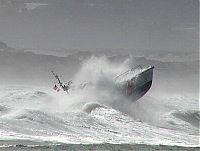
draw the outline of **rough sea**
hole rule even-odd
[[[120,68],[116,68],[105,63],[106,61],[91,60],[85,63],[79,73],[74,78],[75,83],[86,80],[90,75],[90,79],[95,85],[91,88],[83,90],[72,90],[69,94],[62,92],[57,92],[50,88],[19,85],[9,85],[0,87],[0,150],[199,150],[200,145],[199,142],[200,137],[199,130],[200,115],[199,108],[199,101],[197,97],[189,93],[181,93],[171,94],[167,92],[151,93],[151,90],[142,98],[138,101],[134,102],[118,94],[113,87],[112,79],[113,73],[119,72]],[[96,67],[95,65],[104,66],[103,71]]]

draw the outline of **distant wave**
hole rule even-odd
[[[182,120],[189,123],[194,126],[199,128],[200,118],[200,111],[190,110],[186,111],[176,111],[172,113],[173,116]]]

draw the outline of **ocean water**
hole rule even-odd
[[[44,87],[24,86],[14,85],[0,87],[0,150],[92,150],[182,150],[198,150],[200,146],[199,141],[200,137],[199,128],[200,117],[198,97],[189,93],[179,93],[169,94],[166,92],[152,93],[148,93],[138,101],[134,102],[122,96],[113,88],[112,77],[115,73],[125,69],[127,62],[117,68],[113,65],[108,65],[104,59],[100,61],[93,59],[85,63],[80,71],[75,77],[74,82],[86,81],[90,75],[90,79],[94,83],[94,87],[81,90],[74,90],[67,94],[63,92],[56,92],[51,89]],[[102,71],[101,66],[106,68]]]
[[[63,107],[64,100],[57,98],[57,94],[40,90],[39,92],[36,88],[22,87],[7,87],[5,88],[1,88],[0,103],[1,103],[0,110],[0,141],[1,147],[8,145],[10,141],[17,140],[21,143],[26,141],[42,143],[43,142],[50,142],[50,144],[101,144],[105,143],[116,144],[134,144],[157,145],[183,146],[186,147],[199,147],[199,125],[200,115],[196,103],[199,101],[192,98],[171,98],[165,101],[173,101],[183,106],[181,107],[170,107],[170,105],[162,106],[163,111],[158,111],[156,117],[149,116],[144,111],[143,118],[136,114],[134,118],[134,113],[138,111],[141,116],[143,108],[139,108],[142,104],[131,103],[131,108],[136,110],[131,114],[126,114],[111,106],[94,102],[85,101],[67,105],[67,108]],[[183,99],[187,99],[191,102],[191,106],[190,110],[184,108]],[[140,102],[143,103],[154,99],[157,100],[157,98],[147,96]],[[150,104],[154,107],[161,104]],[[159,119],[157,124],[154,118]],[[65,101],[71,97],[73,96],[68,96]],[[150,120],[146,120],[147,116]]]

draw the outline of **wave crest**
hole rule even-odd
[[[82,108],[83,111],[87,113],[90,113],[97,108],[108,108],[106,106],[98,104],[99,103],[86,103]]]
[[[200,111],[190,110],[186,111],[176,111],[172,113],[173,116],[182,120],[189,123],[194,126],[197,127],[199,127],[200,117]]]

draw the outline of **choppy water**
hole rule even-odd
[[[171,94],[166,92],[150,91],[144,97],[137,101],[133,102],[122,96],[113,88],[113,81],[112,77],[128,68],[127,61],[119,65],[111,64],[104,59],[100,59],[92,58],[84,64],[73,80],[75,84],[87,81],[89,76],[94,86],[83,90],[76,90],[72,91],[68,94],[61,92],[57,93],[51,89],[43,88],[39,88],[31,86],[5,86],[0,88],[0,149],[17,150],[15,149],[26,150],[58,150],[74,148],[76,150],[88,150],[93,147],[97,150],[115,150],[119,149],[130,150],[136,150],[140,149],[153,150],[159,149],[166,150],[172,149],[177,150],[188,150],[181,147],[188,147],[195,150],[200,148],[191,148],[192,147],[200,147],[199,141],[200,137],[199,128],[200,117],[199,104],[199,97],[188,93],[177,93]]]
[[[63,143],[68,144],[100,144],[104,143],[119,144],[131,144],[162,145],[191,146],[199,146],[199,126],[200,114],[198,110],[198,100],[188,97],[170,98],[166,99],[164,103],[155,98],[148,96],[144,97],[144,99],[136,103],[128,102],[127,110],[131,108],[135,112],[123,113],[123,108],[112,106],[113,102],[109,104],[94,102],[83,97],[81,101],[76,102],[77,96],[80,100],[82,97],[74,95],[68,96],[64,94],[56,94],[46,90],[39,90],[35,88],[16,86],[18,87],[5,87],[0,89],[0,142],[3,141],[19,140],[39,142]],[[183,105],[188,100],[190,107]],[[74,99],[74,102],[66,102],[70,99]],[[1,143],[2,147],[6,143]],[[120,100],[124,102],[129,100]],[[149,107],[151,109],[147,111]],[[147,110],[145,111],[145,106]]]

